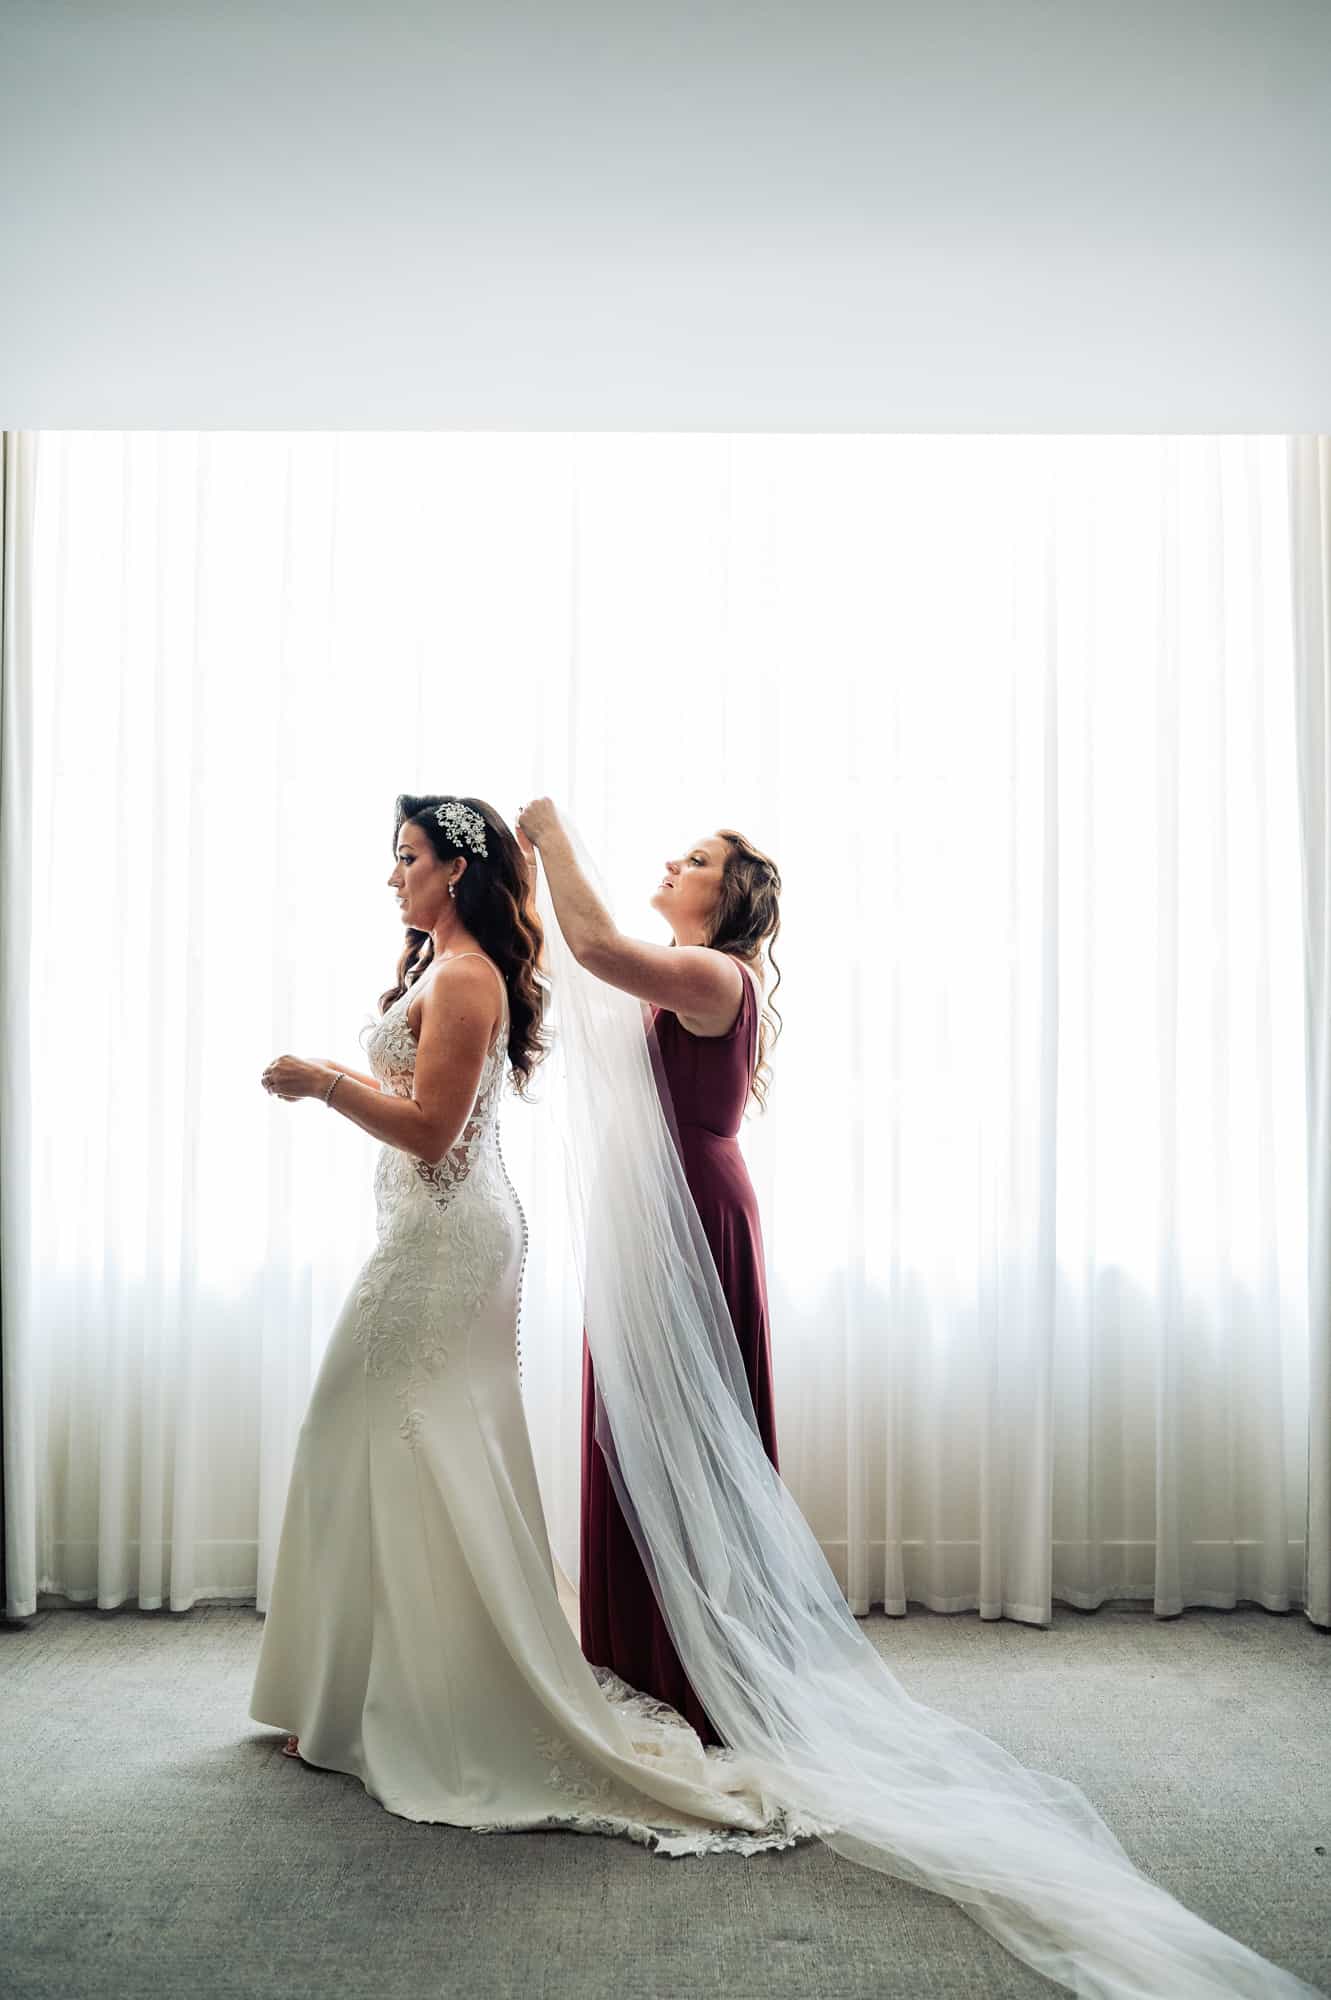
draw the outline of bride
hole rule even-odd
[[[952,1897],[1024,1962],[1080,1994],[1127,2000],[1313,1995],[1315,1990],[1202,1921],[1138,1871],[1088,1800],[1065,1779],[1028,1770],[994,1742],[909,1696],[864,1636],[764,1447],[721,1286],[681,1165],[678,1138],[639,999],[591,976],[570,953],[544,883],[537,916],[522,854],[500,817],[480,799],[402,797],[396,806],[394,886],[411,933],[397,982],[366,1040],[370,1077],[283,1055],[264,1072],[264,1086],[285,1099],[316,1095],[384,1142],[375,1171],[378,1240],[335,1323],[298,1442],[250,1711],[309,1762],[354,1774],[390,1811],[485,1830],[555,1826],[626,1835],[664,1854],[784,1847],[813,1833],[858,1862]],[[515,1342],[526,1225],[500,1156],[495,1118],[506,1065],[520,1089],[543,1054],[538,964],[548,970],[587,1335],[606,1425],[597,1432],[617,1498],[686,1674],[724,1743],[708,1748],[675,1712],[585,1660],[559,1605],[518,1386]],[[594,870],[563,825],[579,883],[595,899]]]

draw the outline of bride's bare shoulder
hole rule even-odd
[[[463,994],[470,1005],[488,1006],[494,1017],[493,1026],[497,1029],[504,1007],[502,970],[488,955],[478,950],[458,954],[434,961],[417,983],[420,990],[408,1004],[408,1020],[413,1034],[419,1042],[422,1022],[427,1007],[435,1019],[454,1010]]]

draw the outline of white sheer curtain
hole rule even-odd
[[[1302,437],[1293,441],[1292,484],[1297,724],[1303,868],[1308,1095],[1309,1278],[1310,1334],[1306,1608],[1312,1621],[1331,1627],[1331,469],[1331,437]]]
[[[400,935],[386,883],[398,790],[467,790],[508,812],[538,788],[569,804],[629,928],[663,936],[645,903],[664,857],[716,825],[738,825],[778,858],[786,888],[772,1110],[745,1133],[766,1229],[783,1470],[858,1609],[911,1602],[1044,1621],[1052,1602],[1301,1603],[1308,1503],[1308,1193],[1289,460],[1286,440],[44,434],[39,441],[26,579],[32,636],[7,667],[29,736],[5,728],[4,899],[32,906],[29,962],[11,959],[5,1006],[31,1048],[31,1150],[9,1149],[4,1257],[10,1610],[30,1611],[40,1592],[150,1605],[266,1591],[292,1444],[324,1338],[371,1237],[371,1141],[315,1104],[273,1106],[256,1079],[279,1050],[357,1060],[355,1032],[390,979]],[[540,1110],[511,1106],[504,1146],[534,1230],[523,1323],[524,1387],[557,1551],[572,1574],[576,1557],[578,1310],[563,1247],[559,1162]]]

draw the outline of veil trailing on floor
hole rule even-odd
[[[727,1744],[753,1763],[764,1790],[851,1860],[955,1899],[1016,1957],[1080,1995],[1122,2000],[1204,2000],[1225,1994],[1284,2000],[1317,1992],[1196,1916],[1137,1870],[1090,1802],[1069,1780],[1031,1770],[979,1732],[912,1698],[891,1673],[854,1619],[810,1529],[764,1452],[725,1299],[675,1148],[645,1007],[582,970],[564,941],[542,871],[537,892],[552,991],[549,1093],[565,1146],[574,1242],[598,1390],[597,1433],[614,1486],[688,1677]],[[564,822],[583,872],[598,879],[579,838]]]

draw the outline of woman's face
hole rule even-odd
[[[650,900],[652,907],[664,914],[676,933],[702,928],[718,902],[727,844],[715,834],[682,851],[677,858],[666,860],[664,877]]]
[[[458,856],[445,861],[439,859],[423,830],[409,821],[399,828],[396,863],[387,881],[398,897],[400,915],[406,925],[422,931],[431,931],[439,921],[444,910],[452,901],[448,891],[449,878],[460,873]]]

